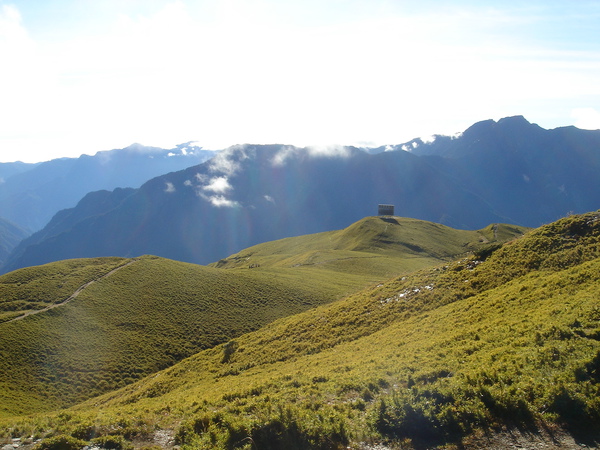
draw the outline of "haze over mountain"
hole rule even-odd
[[[583,130],[570,126],[547,130],[529,122],[521,116],[500,119],[497,123],[491,120],[479,122],[468,129],[457,139],[439,136],[431,142],[414,147],[410,152],[420,156],[430,155],[442,157],[442,161],[431,162],[445,172],[454,174],[471,190],[476,192],[514,223],[536,226],[554,221],[568,212],[580,213],[597,209],[600,205],[600,196],[598,172],[600,165],[600,130]]]
[[[35,164],[28,164],[19,162],[0,164],[0,216],[31,232],[41,229],[60,210],[72,207],[88,192],[104,189],[112,190],[118,187],[138,187],[150,178],[197,164],[206,160],[213,156],[215,152],[202,149],[190,143],[179,145],[173,149],[164,149],[134,144],[126,148],[98,152],[93,156],[83,155],[78,158],[62,158]]]
[[[600,207],[600,192],[597,188],[597,175],[600,171],[600,131],[585,131],[570,127],[545,130],[517,115],[495,122],[490,120],[477,123],[457,137],[438,137],[430,142],[416,140],[373,154],[352,147],[332,148],[299,148],[281,145],[242,145],[231,147],[205,163],[152,179],[123,199],[123,191],[102,195],[95,214],[95,202],[88,198],[70,212],[62,212],[43,230],[22,243],[7,260],[4,271],[57,260],[76,257],[157,255],[178,260],[204,264],[215,261],[251,245],[280,238],[342,228],[347,224],[374,213],[378,203],[395,203],[396,214],[440,223],[460,229],[476,229],[497,222],[536,227],[572,212],[585,212]],[[107,210],[107,199],[117,195],[114,208]]]
[[[0,266],[9,254],[27,235],[25,231],[12,223],[0,218]]]

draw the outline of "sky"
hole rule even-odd
[[[168,148],[191,140],[206,149],[221,149],[235,144],[348,145],[371,146],[403,143],[417,137],[461,132],[477,121],[519,115],[547,129],[571,125],[586,129],[600,129],[600,1],[360,0],[0,0],[0,162],[16,161],[35,162],[125,147],[133,143]]]

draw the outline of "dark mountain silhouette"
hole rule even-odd
[[[551,222],[570,212],[582,213],[600,208],[599,170],[600,166],[600,131],[581,130],[571,126],[547,130],[530,123],[520,115],[495,121],[480,122],[467,129],[459,139],[441,137],[429,144],[419,145],[413,150],[414,154],[422,156],[427,155],[442,156],[433,162],[436,167],[461,179],[467,189],[476,192],[494,206],[495,210],[515,223],[536,227],[542,224]]]
[[[211,158],[216,153],[183,143],[172,150],[134,144],[126,148],[99,152],[93,156],[83,155],[78,158],[62,158],[36,164],[14,163],[0,164],[0,215],[30,232],[42,229],[59,210],[73,207],[88,192],[105,189],[110,190],[120,187],[138,187],[150,178],[197,164]]]
[[[572,127],[545,130],[518,116],[501,120],[476,123],[457,138],[440,137],[429,143],[417,140],[396,147],[412,151],[386,151],[373,154],[351,147],[323,150],[275,145],[246,145],[231,147],[206,163],[152,179],[126,197],[117,191],[104,195],[120,197],[111,211],[101,206],[94,216],[94,202],[77,206],[73,211],[61,213],[62,225],[54,231],[47,229],[9,258],[4,270],[73,257],[154,255],[202,264],[212,262],[254,244],[280,238],[342,228],[366,216],[375,214],[378,202],[395,204],[397,215],[441,223],[455,228],[479,229],[494,221],[535,227],[571,212],[583,212],[600,208],[600,192],[596,189],[600,164],[600,131],[583,131]],[[87,214],[80,214],[77,210],[86,207]]]

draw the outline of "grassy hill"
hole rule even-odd
[[[320,270],[327,270],[334,272],[360,274],[373,274],[390,277],[400,272],[416,270],[446,260],[450,260],[474,250],[488,247],[492,243],[504,242],[523,234],[528,228],[502,224],[493,224],[481,230],[476,231],[458,230],[439,224],[415,219],[395,217],[368,217],[340,230],[313,234],[268,242],[251,247],[211,265],[220,268],[245,268],[249,267],[274,268],[302,268],[318,266]]]
[[[69,260],[17,270],[0,278],[0,415],[22,414],[65,407],[124,386],[167,367],[201,350],[210,348],[257,329],[278,318],[298,313],[332,301],[396,275],[434,264],[486,244],[485,232],[461,231],[426,222],[408,219],[367,218],[341,231],[288,239],[255,247],[243,253],[254,255],[249,259],[238,255],[211,268],[149,256],[134,259],[104,258]],[[505,238],[523,233],[524,228],[499,226],[508,230]]]
[[[347,284],[333,285],[327,290],[292,277],[277,278],[255,271],[225,271],[148,256],[134,260],[112,259],[73,260],[15,271],[0,278],[2,320],[1,326],[0,382],[2,397],[0,409],[3,413],[21,413],[67,406],[98,394],[112,390],[166,367],[202,349],[209,348],[285,315],[293,314],[333,300],[340,290],[345,291]],[[69,297],[81,287],[85,287],[74,297]]]
[[[42,436],[50,430],[58,436],[46,441],[78,438],[83,446],[91,438],[120,443],[135,442],[138,447],[151,441],[166,447],[175,443],[187,448],[359,448],[366,443],[422,448],[448,444],[485,446],[485,437],[508,427],[535,433],[542,428],[549,435],[566,429],[579,443],[597,444],[600,412],[600,211],[564,219],[531,232],[493,251],[404,275],[337,301],[272,323],[221,345],[201,352],[172,367],[115,392],[91,400],[69,410],[48,415],[6,419],[0,423],[8,435]]]

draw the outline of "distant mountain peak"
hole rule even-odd
[[[464,133],[465,136],[476,135],[482,133],[486,133],[498,131],[505,131],[509,129],[513,131],[520,130],[525,130],[533,126],[539,128],[538,126],[527,121],[523,115],[519,115],[501,118],[497,121],[490,119],[478,122],[469,127]]]
[[[531,123],[525,119],[525,117],[521,115],[517,115],[513,116],[510,116],[499,119],[497,123],[500,125],[501,124],[506,124],[510,123],[512,124],[516,123],[527,124],[531,125]]]

